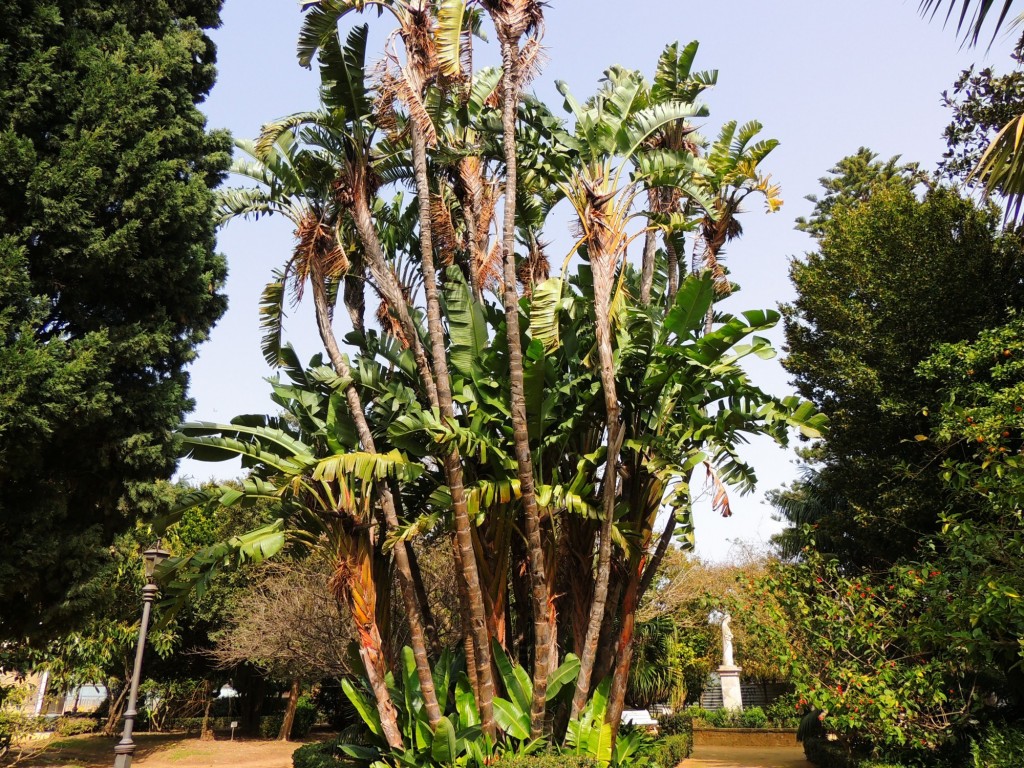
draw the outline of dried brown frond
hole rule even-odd
[[[433,25],[433,19],[426,7],[409,9],[407,21],[403,22],[400,32],[410,67],[417,76],[416,81],[422,84],[437,79],[439,71]]]
[[[393,337],[399,342],[403,349],[409,349],[411,345],[411,341],[406,334],[402,324],[392,311],[390,304],[381,296],[376,315],[377,320],[382,332]]]
[[[382,60],[375,63],[369,74],[369,78],[375,95],[372,107],[373,113],[373,123],[378,129],[389,135],[393,134],[398,128],[395,103],[398,98],[398,88],[395,77],[388,71],[387,60]]]
[[[458,245],[458,239],[453,221],[451,208],[444,200],[441,194],[430,196],[430,205],[431,227],[434,245],[439,252],[441,265],[446,267],[453,263],[455,250]]]
[[[730,517],[732,512],[726,487],[719,477],[717,473],[710,462],[703,462],[707,472],[708,482],[714,487],[714,493],[712,501],[712,509],[720,513],[722,517]]]
[[[481,288],[491,288],[496,292],[501,290],[504,284],[503,273],[503,263],[501,249],[496,242],[477,266],[477,273]]]
[[[529,34],[538,38],[543,35],[543,9],[544,3],[539,0],[484,0],[483,4],[493,18],[499,39],[517,42],[525,35]]]
[[[517,277],[522,287],[524,296],[532,296],[533,286],[547,279],[550,275],[550,264],[545,251],[546,243],[533,239],[527,257],[521,260],[517,268]]]
[[[349,261],[344,251],[337,242],[333,228],[329,226],[314,212],[310,211],[299,223],[294,233],[297,240],[293,253],[292,269],[294,276],[292,283],[295,303],[301,301],[306,280],[310,277],[312,264],[316,261],[319,273],[327,277],[336,277],[345,273],[349,267]]]
[[[520,57],[517,72],[516,90],[520,90],[538,76],[548,60],[547,52],[540,43],[539,39],[531,36],[520,52]]]
[[[437,136],[435,127],[431,118],[425,107],[421,95],[414,86],[407,70],[402,69],[395,79],[395,85],[398,98],[406,105],[411,119],[421,131],[428,146],[433,147],[437,145]]]

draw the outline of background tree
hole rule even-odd
[[[171,475],[176,457],[170,433],[190,406],[185,367],[226,304],[219,292],[225,273],[225,261],[214,253],[211,187],[218,183],[229,159],[226,136],[207,132],[198,106],[214,83],[214,47],[204,31],[218,24],[220,0],[184,0],[140,7],[135,3],[50,0],[38,3],[2,2],[4,24],[0,48],[0,236],[0,596],[0,638],[43,631],[70,586],[92,574],[112,536],[159,502],[152,481]]]
[[[831,432],[811,453],[821,464],[816,481],[819,491],[844,501],[820,521],[824,536],[841,548],[843,559],[858,563],[889,562],[913,549],[920,537],[936,530],[939,511],[946,507],[948,491],[934,472],[904,472],[905,467],[922,467],[934,456],[930,445],[914,438],[930,431],[923,411],[932,401],[933,389],[913,373],[937,344],[973,338],[980,330],[997,323],[1022,300],[1024,255],[1018,236],[1000,232],[998,214],[939,186],[915,193],[916,167],[879,163],[865,150],[837,165],[805,228],[816,237],[818,249],[790,266],[798,298],[783,308],[789,353],[783,362],[801,393],[831,418]]]

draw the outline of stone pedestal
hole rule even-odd
[[[723,708],[727,710],[737,711],[741,711],[743,708],[742,696],[740,684],[740,677],[741,667],[724,664],[718,668],[721,683],[723,702]]]

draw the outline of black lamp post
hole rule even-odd
[[[155,545],[143,553],[147,583],[143,589],[143,609],[136,653],[130,686],[130,693],[126,711],[124,715],[124,728],[122,738],[115,748],[115,768],[130,768],[136,746],[132,737],[134,722],[137,715],[137,697],[143,657],[152,604],[158,591],[158,587],[154,580],[155,570],[170,554],[161,549],[159,539]]]

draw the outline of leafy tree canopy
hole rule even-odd
[[[915,375],[915,369],[938,344],[970,339],[983,329],[997,324],[1022,300],[1024,257],[1018,235],[1000,232],[998,211],[980,207],[947,188],[936,185],[919,194],[914,187],[919,177],[914,167],[879,163],[864,150],[836,166],[807,228],[817,239],[818,250],[792,263],[791,274],[799,296],[784,309],[789,354],[783,362],[801,393],[831,418],[831,432],[813,453],[823,464],[816,494],[842,500],[821,522],[823,540],[842,543],[843,557],[851,562],[889,561],[911,550],[922,534],[935,530],[938,512],[949,503],[940,478],[933,472],[906,473],[905,467],[922,467],[934,456],[932,446],[914,438],[930,431],[924,410],[932,401],[934,387]]]
[[[86,579],[115,533],[162,502],[153,480],[170,475],[175,463],[170,433],[188,407],[186,364],[226,305],[219,291],[225,275],[225,261],[214,253],[211,187],[218,183],[229,161],[227,136],[208,132],[197,106],[214,82],[214,47],[203,31],[218,24],[220,0],[169,0],[145,4],[84,0],[2,1],[0,46],[0,335],[0,639],[41,629],[72,583]]]

